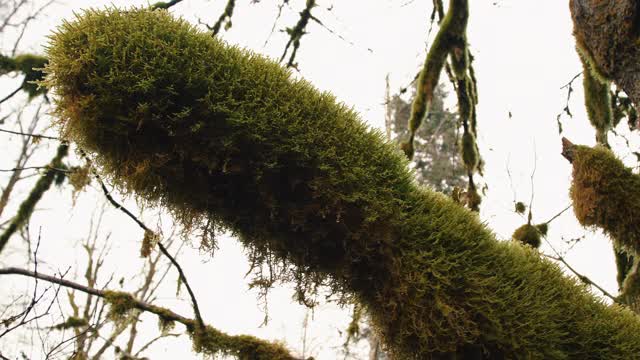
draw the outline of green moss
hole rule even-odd
[[[476,143],[474,135],[470,132],[465,132],[461,139],[461,149],[463,162],[467,168],[468,172],[472,172],[476,170],[479,164],[479,156],[477,150]]]
[[[49,168],[44,171],[25,200],[20,205],[16,214],[2,234],[0,234],[0,253],[4,248],[14,233],[22,228],[29,220],[37,204],[45,193],[51,186],[59,175],[60,169],[64,167],[62,161],[68,154],[68,144],[61,144],[57,149],[56,154],[49,164]]]
[[[614,122],[614,115],[612,107],[612,103],[610,85],[610,81],[599,79],[597,73],[585,57],[581,54],[581,58],[583,65],[583,84],[585,96],[585,103],[589,120],[592,125],[596,130],[596,139],[599,144],[608,145],[607,134]]]
[[[223,355],[232,356],[241,360],[296,360],[290,355],[288,350],[283,345],[276,343],[268,343],[252,336],[245,335],[231,336],[209,326],[203,328],[197,324],[193,324],[187,328],[192,339],[193,347],[194,351],[208,356]]]
[[[223,12],[218,19],[214,25],[211,29],[214,36],[217,35],[223,23],[225,24],[223,29],[227,30],[231,28],[232,24],[231,20],[235,6],[235,0],[227,0],[227,3]]]
[[[44,68],[48,61],[46,57],[32,54],[23,54],[12,58],[0,55],[0,76],[10,72],[17,71],[22,72],[25,76],[21,89],[28,93],[30,99],[47,91],[43,88],[39,88],[36,82],[43,80],[44,74],[41,68]]]
[[[104,299],[106,303],[110,305],[109,318],[116,321],[121,321],[127,318],[131,311],[135,309],[136,305],[134,297],[130,294],[126,292],[114,291],[104,291]]]
[[[640,311],[640,280],[639,265],[638,261],[635,261],[632,267],[628,272],[623,284],[619,298],[632,309],[638,314]]]
[[[541,234],[538,229],[534,226],[530,224],[525,224],[515,230],[512,236],[513,239],[518,241],[524,244],[532,246],[534,248],[539,248],[541,241]]]
[[[422,122],[428,115],[435,90],[438,84],[439,78],[446,61],[447,57],[454,46],[461,43],[466,43],[465,35],[468,18],[468,4],[467,0],[450,0],[449,4],[449,8],[446,15],[440,24],[440,28],[427,54],[423,68],[419,75],[417,88],[413,103],[409,120],[410,141],[414,141],[414,134],[420,126]],[[466,66],[467,62],[459,60],[453,63],[457,64],[456,69]],[[464,59],[468,60],[468,54],[461,56],[454,56],[455,59]]]
[[[152,231],[146,230],[144,234],[141,246],[141,250],[140,253],[141,257],[145,258],[149,256],[154,248],[160,240],[160,236]]]
[[[623,163],[609,150],[601,146],[591,148],[584,146],[574,146],[573,180],[570,192],[575,214],[580,223],[585,226],[595,226],[604,230],[614,241],[616,245],[627,250],[632,254],[637,254],[640,249],[640,223],[638,219],[640,215],[640,176],[632,173],[631,169],[625,167]]]
[[[546,223],[536,224],[535,226],[537,230],[542,236],[546,236],[548,232],[548,224]]]
[[[391,354],[402,359],[470,358],[471,354],[513,359],[551,359],[586,358],[630,359],[640,353],[640,321],[629,311],[602,303],[574,279],[565,277],[559,267],[539,256],[538,251],[513,242],[499,242],[475,215],[445,196],[415,185],[405,157],[378,132],[369,130],[352,110],[303,80],[296,80],[278,64],[256,54],[228,45],[161,11],[90,11],[63,25],[51,40],[47,83],[56,89],[56,111],[63,134],[91,153],[101,169],[120,189],[136,193],[141,200],[167,207],[179,219],[192,226],[209,222],[230,229],[244,244],[258,266],[270,260],[281,264],[280,278],[296,280],[302,292],[323,283],[346,299],[356,300],[370,316]],[[218,332],[193,328],[195,348],[216,353],[226,341]],[[252,337],[232,344],[237,350],[254,347]]]
[[[526,210],[527,206],[522,202],[516,202],[515,205],[514,211],[519,214],[524,214]]]
[[[88,326],[88,322],[87,320],[83,318],[76,317],[70,316],[72,317],[69,317],[63,322],[52,327],[53,329],[58,330],[63,330],[73,328],[83,327]]]

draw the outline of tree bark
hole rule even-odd
[[[636,106],[640,106],[640,64],[637,60],[640,56],[640,48],[637,44],[640,33],[640,1],[636,0],[570,0],[570,6],[574,27],[574,34],[578,46],[588,57],[595,70],[605,78],[612,80],[625,91]]]

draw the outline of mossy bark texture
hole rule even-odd
[[[94,154],[96,163],[120,188],[134,192],[142,199],[165,206],[188,224],[211,221],[231,229],[248,249],[267,258],[276,258],[296,269],[298,282],[321,280],[339,294],[345,294],[364,305],[394,358],[401,359],[507,358],[512,359],[630,359],[640,354],[640,322],[632,312],[616,306],[608,306],[534,250],[512,242],[498,242],[474,214],[441,195],[414,184],[405,156],[383,140],[382,134],[368,129],[351,109],[302,80],[296,80],[274,61],[226,44],[161,11],[107,9],[86,12],[61,27],[50,42],[47,84],[55,89],[57,111],[63,135]]]
[[[617,246],[624,248],[631,254],[638,254],[640,250],[640,223],[638,219],[640,215],[640,176],[632,173],[631,169],[625,167],[623,163],[609,150],[603,146],[590,147],[573,145],[573,180],[570,192],[574,211],[579,222],[585,226],[596,226],[604,230],[613,239]]]
[[[640,58],[640,38],[640,1],[636,0],[570,0],[570,6],[574,27],[574,34],[579,47],[593,65],[601,77],[612,80],[626,92],[636,106],[640,106],[640,62],[636,59]]]

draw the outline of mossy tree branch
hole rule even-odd
[[[637,44],[640,33],[640,2],[636,0],[603,1],[593,0],[570,0],[570,6],[574,27],[574,33],[579,50],[588,60],[601,78],[613,81],[627,93],[636,106],[640,106],[640,64],[637,60],[640,56],[640,48]]]
[[[19,88],[11,94],[2,100],[2,103],[12,96],[20,90],[23,90],[28,93],[30,99],[38,95],[46,92],[46,88],[41,88],[35,83],[43,80],[44,76],[42,70],[46,65],[48,61],[46,57],[38,55],[28,54],[24,54],[13,57],[9,57],[4,55],[0,55],[0,76],[13,72],[21,72],[25,76]]]
[[[601,229],[612,238],[618,271],[617,281],[621,289],[621,299],[636,311],[640,311],[640,303],[637,299],[640,295],[640,276],[638,266],[638,255],[640,255],[640,223],[637,219],[640,215],[640,176],[634,173],[628,168],[605,146],[599,145],[593,148],[572,144],[568,139],[563,139],[563,155],[573,164],[573,178],[570,193],[576,218],[584,226],[597,227]]]
[[[157,9],[168,9],[173,6],[183,1],[184,0],[171,0],[167,2],[161,2],[163,1],[157,2],[155,3],[150,6],[150,9],[154,10]]]
[[[309,22],[313,17],[311,11],[316,5],[316,0],[306,0],[306,5],[304,10],[300,12],[300,18],[294,27],[286,28],[285,32],[289,35],[289,39],[286,45],[283,53],[279,62],[283,62],[290,48],[292,49],[286,66],[288,67],[297,68],[297,63],[295,63],[295,58],[300,45],[301,37],[306,34],[306,28]]]
[[[416,95],[413,101],[409,123],[409,139],[400,146],[409,158],[413,158],[415,135],[422,122],[428,118],[435,89],[438,84],[441,72],[446,68],[457,94],[459,119],[463,132],[459,147],[463,161],[467,169],[468,183],[465,199],[466,205],[474,211],[478,211],[481,200],[474,179],[474,173],[481,171],[482,163],[476,141],[477,135],[477,120],[476,116],[477,94],[475,74],[471,63],[473,58],[469,51],[466,36],[466,31],[469,15],[469,6],[467,0],[450,0],[446,15],[443,16],[443,1],[435,0],[433,16],[438,12],[440,20],[440,28],[429,50],[422,70],[419,75]],[[451,64],[446,60],[449,56],[451,60]]]
[[[218,34],[221,27],[224,22],[224,29],[227,30],[231,28],[232,24],[231,20],[235,6],[235,0],[227,0],[227,3],[223,12],[213,26],[208,29],[212,31],[212,35],[215,36]]]
[[[563,276],[562,270],[535,251],[514,242],[498,242],[475,215],[446,197],[414,184],[405,159],[379,132],[369,130],[352,110],[302,80],[291,79],[291,73],[272,61],[220,41],[165,12],[103,10],[90,11],[63,25],[51,40],[47,85],[57,88],[56,110],[63,135],[91,153],[102,172],[123,190],[135,192],[141,200],[166,206],[182,223],[192,226],[209,222],[230,229],[258,260],[275,259],[282,264],[281,279],[296,279],[301,289],[314,289],[313,284],[325,284],[346,300],[355,300],[365,308],[393,356],[404,359],[465,358],[594,358],[630,359],[640,353],[640,320],[629,310],[605,304],[574,279]],[[126,60],[112,55],[126,53]]]
[[[240,359],[273,360],[300,360],[289,353],[282,345],[265,341],[251,336],[243,335],[229,335],[210,326],[203,328],[198,325],[198,321],[182,316],[168,309],[139,300],[125,292],[95,289],[72,281],[41,273],[13,267],[0,268],[0,275],[19,275],[33,278],[56,284],[104,299],[112,308],[112,313],[117,316],[135,309],[155,314],[160,318],[161,322],[178,322],[186,326],[191,335],[195,350],[209,355],[221,354],[230,355]]]

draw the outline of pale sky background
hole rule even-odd
[[[548,0],[528,1],[472,1],[468,38],[474,56],[479,88],[479,146],[486,163],[484,183],[490,188],[483,202],[481,216],[501,239],[508,239],[515,228],[527,221],[513,212],[514,190],[518,201],[529,202],[532,186],[530,177],[535,166],[533,213],[535,223],[546,221],[569,204],[570,165],[560,154],[561,145],[555,118],[565,106],[567,92],[559,89],[581,70],[575,50],[567,1]],[[372,127],[383,127],[385,75],[390,74],[392,92],[408,84],[424,61],[426,47],[434,37],[436,29],[427,40],[432,1],[370,0],[335,1],[320,0],[313,14],[347,41],[341,39],[313,22],[308,27],[297,56],[302,76],[321,89],[331,91],[341,101],[353,106]],[[223,236],[219,240],[220,248],[213,258],[188,245],[179,257],[197,295],[206,322],[228,333],[250,333],[262,338],[285,341],[292,350],[301,352],[301,325],[306,312],[301,306],[291,303],[292,290],[287,287],[275,289],[269,298],[269,325],[259,328],[263,315],[256,302],[257,292],[248,290],[245,275],[248,265],[240,247],[233,239]],[[81,276],[85,258],[77,243],[86,233],[91,212],[104,198],[94,187],[82,195],[70,211],[70,191],[54,189],[48,192],[31,221],[31,233],[42,230],[41,271],[52,273],[70,268]],[[286,7],[268,44],[264,46],[277,12],[277,2],[266,0],[250,5],[250,0],[237,0],[232,29],[220,35],[228,41],[278,59],[288,38],[278,30],[295,25],[305,0],[294,0]],[[548,239],[559,249],[567,248],[561,239],[587,235],[566,256],[570,264],[612,293],[616,293],[615,269],[610,242],[599,233],[581,229],[570,210],[551,224]],[[108,209],[103,228],[104,232],[111,232],[111,252],[104,271],[104,281],[112,271],[118,277],[131,275],[143,262],[138,256],[142,232],[119,212]],[[350,310],[328,304],[316,310],[308,331],[310,354],[319,359],[333,359],[343,339],[336,336],[348,326]],[[52,6],[28,33],[21,49],[42,54],[46,35],[63,19],[86,7],[146,5],[146,1],[93,1],[68,1]],[[594,133],[588,123],[582,101],[581,78],[574,83],[571,107],[573,119],[563,116],[564,135],[575,143],[594,145]],[[171,11],[197,24],[196,15],[213,25],[227,1],[185,0]],[[190,342],[184,337],[161,342],[146,354],[151,358],[191,358]],[[172,271],[158,304],[170,307],[183,315],[192,316],[185,293],[182,300],[175,300],[175,275]],[[0,134],[0,168],[12,168],[14,157],[15,140]],[[3,255],[0,264],[23,266],[23,250],[15,237],[12,256]],[[33,286],[22,279],[2,279],[1,291],[9,293]],[[13,90],[19,80],[3,77],[0,81],[0,97]],[[150,335],[156,331],[156,316],[145,316]],[[50,151],[33,164],[45,163],[57,144],[50,144]],[[31,185],[24,183],[15,199],[23,198]],[[158,222],[155,213],[148,212],[145,218],[150,225]],[[20,348],[24,346],[15,338],[2,345]],[[3,50],[13,39],[9,34],[4,34]],[[634,157],[623,151],[617,154],[629,161]],[[12,214],[17,205],[15,200],[5,214]],[[2,106],[0,114],[10,112],[12,106]],[[136,208],[135,200],[127,199],[128,208]],[[36,348],[31,355],[37,358],[42,349]],[[611,134],[612,143],[621,142]],[[507,166],[511,173],[512,185],[507,174]],[[626,134],[624,121],[619,128]],[[545,244],[541,250],[550,253]],[[449,103],[455,107],[453,95]],[[163,217],[165,227],[170,221]]]

